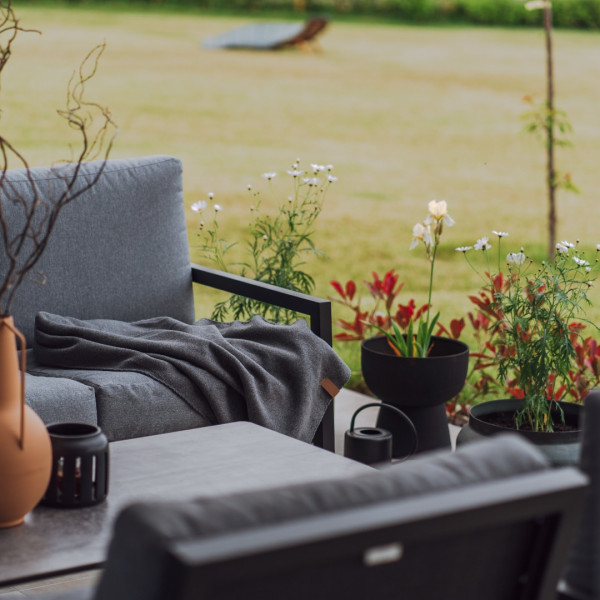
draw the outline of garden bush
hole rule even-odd
[[[322,13],[331,17],[360,18],[369,17],[415,23],[468,23],[504,26],[537,26],[541,24],[541,14],[537,11],[531,12],[524,9],[523,3],[518,0],[137,0],[127,3],[122,0],[63,0],[63,4],[107,5],[113,3],[131,6],[142,5],[170,8],[182,7],[222,12],[289,17],[304,14]],[[600,0],[553,0],[554,27],[596,29],[600,28]],[[33,4],[40,4],[48,0],[21,0]]]

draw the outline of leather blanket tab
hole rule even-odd
[[[325,377],[320,383],[320,384],[333,399],[338,394],[340,390],[329,378]]]

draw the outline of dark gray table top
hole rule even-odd
[[[110,444],[110,478],[108,499],[95,507],[72,509],[59,509],[40,506],[27,516],[24,523],[16,527],[0,530],[0,585],[45,577],[101,565],[104,561],[114,519],[120,510],[130,502],[142,500],[183,500],[201,496],[214,496],[368,472],[369,467],[250,423],[240,422],[115,442]]]

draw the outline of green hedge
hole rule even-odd
[[[418,23],[469,23],[506,26],[537,26],[541,24],[541,11],[526,11],[523,0],[132,0],[129,5],[149,5],[165,8],[185,7],[220,12],[240,13],[258,15],[263,14],[288,16],[320,13],[333,18],[337,15],[363,17],[367,16],[382,19]],[[600,29],[600,0],[553,0],[554,27]],[[123,4],[122,0],[62,0],[63,4],[105,5],[116,3]],[[31,3],[44,3],[44,0],[19,0]]]
[[[311,12],[348,13],[380,16],[393,19],[420,23],[463,22],[490,25],[515,26],[531,26],[541,24],[541,10],[529,11],[524,8],[524,2],[517,0],[306,0],[306,9]],[[600,28],[600,0],[553,0],[554,26],[561,27],[595,29]],[[267,4],[291,5],[291,2],[263,2]]]

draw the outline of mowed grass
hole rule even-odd
[[[112,156],[125,157],[159,153],[176,155],[184,162],[186,204],[206,198],[210,191],[224,208],[220,216],[223,232],[230,241],[244,234],[252,202],[246,187],[267,188],[261,173],[274,170],[280,173],[264,203],[284,201],[292,187],[285,170],[299,157],[305,167],[314,162],[334,165],[339,180],[329,191],[314,240],[327,258],[308,260],[318,296],[331,296],[330,280],[365,279],[395,267],[405,285],[402,300],[427,298],[428,266],[421,248],[408,252],[413,224],[424,217],[429,199],[446,199],[456,225],[445,232],[436,273],[434,303],[445,321],[468,310],[467,294],[475,292],[479,281],[454,249],[496,229],[510,232],[505,249],[517,251],[522,245],[542,255],[546,245],[546,206],[543,145],[523,132],[524,94],[545,94],[543,31],[461,27],[444,28],[333,22],[321,40],[321,52],[208,51],[201,46],[202,39],[246,23],[247,19],[106,10],[17,7],[23,26],[43,30],[43,35],[21,34],[4,76],[1,101],[3,132],[35,165],[46,164],[68,156],[69,135],[53,110],[63,105],[65,86],[73,69],[94,45],[106,40],[107,48],[89,91],[93,98],[109,106],[121,129]],[[582,194],[559,194],[559,238],[580,241],[595,252],[600,220],[600,46],[597,32],[555,31],[555,70],[558,106],[567,112],[574,129],[573,147],[558,151],[558,167],[572,175]],[[199,300],[199,313],[208,314],[215,296],[204,294]],[[199,216],[189,212],[190,243],[195,244]],[[600,313],[596,307],[589,315],[596,320]]]

